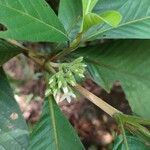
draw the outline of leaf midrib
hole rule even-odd
[[[98,35],[111,30],[116,29],[120,27],[121,27],[132,24],[136,23],[140,21],[143,21],[147,19],[150,19],[150,16],[149,16],[135,20],[130,21],[119,25],[115,28],[113,28],[111,27],[105,30],[103,30],[99,32],[88,37],[88,39],[90,39]]]
[[[45,26],[49,26],[48,27],[53,29],[60,33],[66,37],[68,40],[68,38],[65,33],[60,30],[59,30],[53,26],[49,24],[46,23],[46,22],[39,20],[39,19],[32,16],[23,12],[16,9],[15,8],[4,5],[0,4],[0,6],[2,6],[15,11],[21,14],[30,18],[34,20],[36,20],[41,23],[45,25]]]
[[[52,124],[54,132],[54,139],[56,146],[56,150],[59,150],[58,139],[57,131],[56,124],[55,116],[54,107],[52,103],[54,102],[52,102],[53,98],[52,100],[48,100],[49,104],[49,112],[50,110],[49,114],[50,112],[52,119],[51,117],[52,121]]]
[[[85,15],[88,13],[90,7],[91,1],[92,0],[89,0],[86,8],[84,16]]]

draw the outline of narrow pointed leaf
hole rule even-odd
[[[40,120],[33,131],[31,135],[30,145],[29,150],[72,150],[85,150],[80,142],[80,141],[75,132],[60,110],[54,99],[52,97],[50,98],[46,98],[45,101],[43,112],[42,116]]]
[[[150,44],[149,40],[125,40],[123,41],[115,41],[111,43],[107,43],[96,47],[83,48],[80,52],[80,56],[84,56],[85,61],[87,62],[89,71],[93,79],[101,86],[106,90],[109,92],[112,86],[115,81],[120,81],[121,84],[125,92],[127,100],[128,100],[131,107],[133,111],[136,115],[139,115],[148,119],[150,119],[150,108],[149,110],[150,102],[150,91],[149,93],[150,87],[150,75],[149,77],[150,71],[149,67],[150,65],[150,58],[149,60],[150,52]]]
[[[12,91],[8,83],[5,75],[1,67],[0,70],[0,149],[5,150],[26,150],[28,145],[28,130],[26,124],[24,120],[17,104],[13,96]]]
[[[146,142],[149,143],[150,146],[150,131],[146,128],[142,126],[138,126],[138,132],[135,132],[135,136],[136,135],[140,138],[142,138],[140,139]]]
[[[146,119],[141,117],[133,116],[123,114],[122,117],[123,115],[123,120],[127,120],[125,121],[130,122],[143,125],[150,125],[150,119]]]
[[[14,0],[16,1],[8,0],[1,0],[0,3],[0,23],[4,25],[7,29],[6,31],[1,31],[0,33],[0,37],[6,39],[24,40],[27,41],[52,41],[50,42],[66,41],[67,39],[67,35],[66,37],[65,31],[62,25],[53,11],[44,0],[27,0],[29,1],[23,0]]]

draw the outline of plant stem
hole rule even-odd
[[[58,60],[72,52],[78,48],[82,38],[82,33],[78,33],[76,39],[75,37],[75,41],[74,39],[70,44],[69,47],[63,50],[59,53],[53,57],[52,56],[51,61]]]
[[[22,52],[29,53],[29,51],[33,51],[29,49],[21,45],[21,44],[14,40],[6,40],[7,42],[20,48],[24,51]]]
[[[117,113],[121,113],[121,112],[110,105],[103,100],[87,90],[81,86],[77,84],[77,85],[73,87],[79,92],[86,98],[96,105],[112,117]],[[25,49],[25,55],[30,58],[39,65],[45,70],[50,73],[51,73],[55,74],[56,72],[54,68],[53,70],[53,65],[56,65],[55,67],[59,67],[57,65],[56,63],[46,62],[45,61],[43,58],[38,58],[38,54],[36,59],[36,51],[34,55],[34,51],[32,51],[31,55],[30,53],[31,51],[22,46],[16,42],[12,42],[11,40],[11,43],[23,49],[24,51]],[[77,42],[74,46],[77,46]],[[63,55],[58,55],[61,56]]]
[[[87,90],[78,84],[75,85],[77,86],[74,86],[75,89],[86,98],[89,100],[104,111],[109,115],[112,117],[114,117],[115,114],[120,113],[121,113],[121,112],[110,105],[103,100]],[[45,69],[49,71],[50,72],[52,71],[50,70],[49,70],[48,66],[45,66]]]
[[[122,132],[123,138],[123,139],[125,146],[126,150],[129,150],[128,143],[126,136],[126,135],[125,131],[124,126],[120,117],[119,115],[118,117],[118,122],[120,126]]]
[[[104,111],[112,117],[117,113],[121,113],[121,112],[110,105],[104,101],[100,98],[95,95],[87,90],[81,86],[80,85],[76,85],[74,88],[79,92],[85,97],[93,103]]]
[[[72,48],[67,48],[61,51],[61,52],[57,54],[53,57],[52,56],[51,61],[59,60],[60,59],[71,52],[72,52],[76,49]]]

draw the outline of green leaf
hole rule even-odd
[[[102,18],[104,22],[113,27],[117,27],[120,22],[121,22],[122,18],[121,14],[119,12],[115,11],[105,11],[107,12],[102,12],[104,13],[100,14],[100,18]]]
[[[149,150],[150,148],[149,146],[148,146],[136,137],[135,136],[127,135],[126,136],[129,150]],[[114,144],[113,149],[114,150],[126,150],[125,143],[124,145],[124,140],[122,135],[121,135],[117,137]]]
[[[128,148],[127,143],[125,131],[124,127],[125,128],[131,133],[134,135],[136,135],[140,139],[146,143],[148,144],[149,143],[150,145],[150,134],[149,130],[145,127],[140,124],[143,124],[147,123],[145,124],[150,125],[149,122],[150,124],[150,119],[148,120],[144,120],[144,123],[141,121],[144,119],[135,116],[131,116],[120,113],[116,114],[114,116],[119,125],[120,125],[124,139],[124,140],[126,144],[126,148],[127,146]]]
[[[105,38],[128,38],[149,39],[150,37],[150,29],[149,31],[150,23],[150,9],[149,4],[150,6],[150,1],[148,0],[135,0],[137,1],[129,0],[125,0],[127,1],[121,0],[99,0],[93,11],[93,12],[98,14],[102,13],[106,11],[114,10],[120,12],[123,18],[121,23],[115,28],[105,24],[97,25],[95,28],[95,26],[88,31],[84,36],[84,40],[91,40]]]
[[[1,31],[0,33],[0,37],[6,39],[13,39],[17,40],[34,41],[34,42],[41,41],[49,41],[53,42],[66,41],[67,37],[64,29],[62,25],[53,11],[44,0],[31,0],[25,1],[27,0],[14,0],[16,1],[8,0],[4,0],[6,1],[1,0],[0,3],[0,23],[6,26],[7,30],[5,31]]]
[[[125,40],[123,41],[115,41],[111,43],[106,43],[102,45],[96,47],[82,48],[78,53],[78,55],[83,56],[88,65],[88,68],[91,75],[94,80],[101,86],[106,90],[109,92],[114,82],[119,80],[125,92],[127,98],[132,109],[134,113],[143,117],[150,119],[150,108],[149,110],[150,102],[150,91],[149,93],[150,85],[150,68],[149,70],[150,62],[150,58],[149,60],[150,52],[150,41],[148,40]]]
[[[11,89],[8,83],[5,75],[1,67],[0,69],[0,149],[3,150],[23,150],[27,149],[28,143],[28,130],[26,124],[24,120],[17,104],[15,100]]]
[[[94,7],[98,1],[99,0],[82,0],[83,11],[83,15],[85,15],[91,12],[92,12],[92,11]]]
[[[130,122],[131,126],[129,124],[129,128],[128,128],[130,132],[134,134],[142,140],[150,144],[150,133],[148,129],[143,126],[139,124],[137,124]]]
[[[10,142],[14,141],[15,138],[21,138],[18,136],[26,135],[29,133],[25,130],[16,129],[11,131],[10,131],[2,133],[1,135],[0,133],[0,141],[1,143],[4,142],[2,143],[6,142]]]
[[[82,16],[82,1],[80,0],[60,0],[59,10],[59,14],[58,16],[60,20],[63,24],[70,38],[71,39],[75,38],[76,34],[80,31],[80,27]]]
[[[29,149],[32,150],[82,150],[84,149],[80,141],[75,132],[60,110],[54,99],[51,97],[45,99],[45,105],[44,103],[43,113],[41,118],[39,122],[36,126],[31,135],[31,141]]]
[[[113,11],[108,11],[103,13],[99,15],[98,15],[94,13],[89,13],[85,15],[84,20],[83,29],[84,33],[86,31],[93,26],[99,24],[106,23],[111,26],[116,27],[117,27],[117,26],[120,22],[122,18],[121,14],[119,12]]]
[[[18,54],[22,52],[22,49],[16,46],[15,46],[4,40],[0,39],[0,67],[2,65],[10,59]]]
[[[129,122],[130,122],[143,125],[150,125],[150,119],[144,119],[144,118],[131,115],[120,114],[118,115],[121,115],[121,118],[126,121]],[[116,115],[117,115],[117,114],[116,113]]]

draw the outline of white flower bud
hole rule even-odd
[[[71,103],[71,97],[69,96],[67,98],[66,96],[66,100],[69,102],[67,103]]]
[[[67,87],[64,87],[63,90],[63,91],[66,95],[69,91]]]

